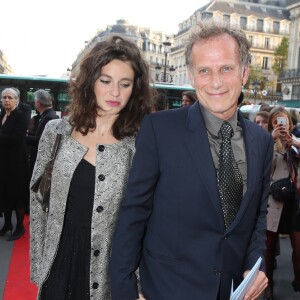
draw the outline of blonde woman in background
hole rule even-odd
[[[300,292],[300,220],[299,207],[297,201],[293,201],[283,202],[275,201],[270,193],[268,204],[267,225],[267,240],[266,263],[266,272],[269,282],[267,289],[265,291],[264,300],[273,300],[273,268],[276,251],[276,245],[279,234],[289,234],[293,251],[292,257],[294,272],[294,280],[292,283],[293,287],[296,292]],[[292,145],[300,151],[300,140],[293,136],[290,132],[292,128],[292,123],[291,118],[288,112],[284,107],[279,106],[273,108],[270,113],[269,120],[269,132],[271,133],[274,140],[274,151],[271,176],[271,183],[279,179],[284,178],[289,176],[289,172],[286,158],[287,156],[287,149]],[[280,124],[278,118],[282,118],[284,124]],[[296,164],[299,172],[299,160]]]

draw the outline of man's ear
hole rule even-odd
[[[246,85],[248,78],[250,74],[250,68],[249,64],[246,64],[246,67],[245,65],[242,77],[242,84],[243,86]]]

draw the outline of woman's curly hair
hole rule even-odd
[[[101,75],[102,68],[113,60],[116,59],[130,64],[135,74],[133,90],[129,100],[126,106],[120,113],[112,127],[112,133],[115,138],[120,140],[127,136],[134,136],[138,130],[143,117],[151,112],[152,104],[152,91],[150,84],[149,68],[147,63],[142,57],[138,48],[133,42],[118,36],[112,36],[106,40],[99,42],[84,55],[79,66],[78,73],[72,74],[69,86],[69,92],[71,99],[71,103],[68,108],[70,117],[70,124],[78,131],[85,135],[96,128],[96,118],[98,114],[98,109],[96,97],[94,90],[95,83]]]

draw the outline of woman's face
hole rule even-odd
[[[285,113],[281,112],[277,114],[272,117],[272,121],[271,119],[273,129],[279,125],[277,121],[277,119],[278,117],[285,118],[286,124],[284,127],[285,127],[287,131],[290,131],[290,126],[289,119]]]
[[[133,69],[129,63],[125,62],[115,59],[113,60],[102,68],[100,77],[96,81],[94,85],[94,90],[96,97],[100,115],[102,116],[107,115],[118,115],[121,111],[127,104],[129,100],[133,90],[135,73]]]
[[[2,105],[4,109],[8,112],[10,112],[14,110],[17,104],[17,101],[14,94],[12,92],[8,91],[4,91],[2,95]]]
[[[260,115],[257,115],[255,119],[255,123],[259,125],[261,127],[266,130],[268,130],[268,120],[264,117]]]

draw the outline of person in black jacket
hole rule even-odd
[[[58,119],[59,117],[53,109],[52,106],[52,98],[50,94],[44,90],[40,89],[35,92],[35,108],[39,115],[39,119],[37,124],[35,130],[34,134],[27,134],[26,141],[30,148],[29,162],[30,168],[30,177],[33,170],[37,155],[39,141],[44,130],[45,126],[49,121],[54,119]]]
[[[18,94],[13,88],[7,88],[2,91],[1,95],[3,108],[3,112],[0,117],[0,197],[0,211],[4,211],[4,224],[0,231],[0,236],[4,236],[8,231],[12,231],[13,228],[11,220],[13,210],[16,210],[17,225],[12,235],[8,237],[7,241],[11,241],[21,238],[25,231],[23,224],[23,221],[25,209],[26,199],[28,199],[29,189],[28,190],[29,183],[27,154],[25,140],[26,133],[27,129],[25,113],[17,109],[18,99],[19,99]]]
[[[12,89],[16,92],[17,96],[16,103],[16,108],[25,114],[26,118],[26,121],[27,127],[29,123],[31,118],[31,106],[28,104],[24,102],[20,101],[20,92],[18,88],[14,87],[9,87]],[[5,108],[4,110],[1,104],[0,106],[1,116],[2,118],[4,114],[5,116]]]

